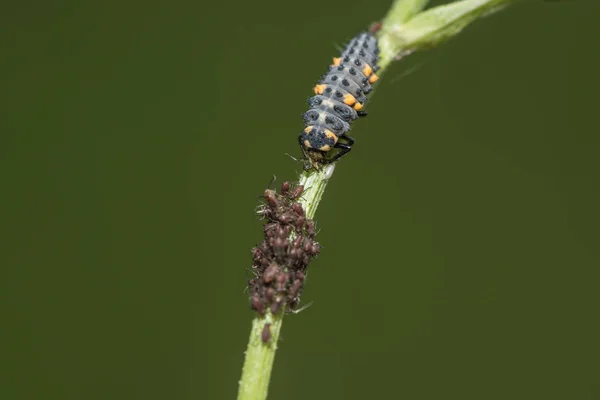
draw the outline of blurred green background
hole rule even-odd
[[[261,239],[261,227],[254,214],[258,199],[274,173],[280,181],[294,178],[301,167],[284,154],[300,155],[296,140],[311,89],[343,42],[385,14],[391,1],[213,2],[79,2],[38,0],[3,4],[1,14],[1,239],[0,243],[1,343],[0,399],[235,399],[251,320],[245,287],[251,261],[250,248]],[[323,253],[312,265],[303,302],[315,301],[308,310],[285,319],[270,392],[270,399],[600,399],[599,290],[600,247],[598,102],[600,59],[600,2],[583,0],[568,2],[530,1],[480,21],[438,49],[412,56],[388,69],[368,106],[369,116],[354,126],[357,146],[339,165],[316,216]]]

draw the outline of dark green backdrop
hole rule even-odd
[[[252,316],[244,290],[251,247],[260,240],[261,228],[253,213],[257,199],[273,175],[292,180],[300,167],[283,153],[299,154],[296,137],[312,86],[345,41],[385,13],[391,2],[308,0],[300,2],[148,2],[28,1],[3,5],[0,15],[1,59],[1,253],[1,362],[0,399],[231,399],[235,397]],[[562,3],[533,1],[482,20],[439,49],[413,56],[389,69],[368,106],[370,116],[355,125],[356,147],[339,166],[317,215],[323,254],[313,265],[303,300],[315,302],[306,312],[286,318],[271,387],[271,399],[600,399],[599,291],[600,245],[598,103],[600,59],[600,3],[582,0]]]

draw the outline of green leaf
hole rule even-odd
[[[385,18],[382,22],[384,26],[385,25],[397,23],[402,23],[407,21],[422,10],[427,4],[430,0],[396,0],[393,4]]]
[[[488,15],[501,9],[518,0],[463,0],[452,3],[435,7],[420,13],[407,21],[401,18],[386,18],[379,35],[379,43],[381,50],[382,68],[390,62],[399,56],[422,49],[437,46],[460,32],[468,25],[475,20]]]

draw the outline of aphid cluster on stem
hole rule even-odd
[[[306,217],[304,210],[301,204],[297,201],[302,194],[304,189],[301,185],[294,186],[288,182],[283,182],[279,193],[270,189],[264,191],[264,204],[259,207],[258,213],[266,221],[263,228],[264,232],[264,240],[257,246],[252,249],[253,262],[252,271],[256,276],[248,282],[250,290],[250,307],[262,316],[268,311],[274,314],[283,311],[293,311],[297,309],[306,275],[306,269],[312,258],[319,254],[320,246],[314,239],[316,233],[314,222]],[[263,339],[270,336],[263,332]]]

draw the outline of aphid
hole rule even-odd
[[[281,304],[281,300],[278,298],[277,297],[273,303],[271,303],[270,310],[272,314],[277,314],[279,311]]]
[[[266,189],[264,193],[264,197],[267,203],[272,207],[276,207],[280,204],[279,203],[276,197],[276,193],[272,190],[270,189]]]
[[[301,204],[299,203],[293,203],[292,206],[293,211],[300,216],[302,216],[304,215],[304,211]]]
[[[302,237],[304,236],[298,236],[294,239],[293,243],[293,247],[296,248],[300,248],[302,244],[304,238]]]
[[[261,339],[263,343],[267,343],[270,341],[271,337],[271,333],[270,328],[271,324],[269,323],[265,323],[261,335]]]
[[[311,255],[314,256],[318,255],[320,252],[320,246],[317,241],[312,241],[310,244],[310,246],[307,252]]]
[[[276,223],[266,223],[263,228],[265,235],[265,237],[271,237],[275,235],[275,231],[278,226],[278,224]]]
[[[289,195],[290,198],[293,199],[297,199],[303,194],[304,190],[304,186],[302,185],[296,185],[291,191]]]
[[[299,296],[301,290],[303,285],[303,281],[301,280],[295,280],[291,286],[290,285],[289,294],[290,298],[293,299]]]
[[[312,246],[312,242],[309,240],[305,240],[303,244],[303,248],[304,252],[310,253],[311,248]]]
[[[273,287],[268,287],[265,291],[265,297],[269,303],[272,303],[274,301],[275,297],[275,289],[271,288]]]
[[[304,254],[302,250],[298,248],[294,248],[290,249],[288,254],[289,256],[289,258],[292,263],[297,260],[300,259],[303,254]]]
[[[285,213],[280,215],[279,214],[278,219],[279,221],[285,224],[288,224],[295,220],[295,216],[288,213]]]
[[[286,291],[286,287],[289,276],[284,271],[277,276],[277,283],[276,287],[278,292],[284,292]]]
[[[369,28],[369,32],[373,34],[381,30],[383,24],[380,22],[373,22]]]
[[[317,234],[316,233],[314,221],[310,220],[306,222],[306,230],[309,237],[313,237]]]
[[[284,232],[286,237],[290,235],[292,228],[291,226],[287,225],[285,227],[284,225],[283,232]]]
[[[263,274],[263,279],[265,283],[269,283],[274,280],[277,274],[279,269],[277,264],[273,263],[267,267]]]
[[[290,242],[286,239],[277,237],[279,238],[275,238],[272,246],[275,252],[286,249],[288,247],[289,243]]]
[[[304,226],[306,220],[304,216],[301,215],[296,219],[295,224],[296,232],[300,233],[302,229]]]
[[[251,298],[251,308],[257,312],[262,316],[264,316],[265,312],[265,307],[258,294],[254,294]]]
[[[255,262],[259,262],[263,256],[263,254],[261,250],[256,247],[253,247],[252,249],[253,261]]]
[[[362,109],[367,99],[366,95],[372,91],[371,85],[378,79],[376,74],[379,50],[376,37],[371,33],[361,33],[351,41],[339,58],[334,58],[329,70],[314,88],[315,96],[308,100],[309,109],[303,116],[305,123],[305,128],[299,136],[299,143],[310,165],[332,163],[350,151],[355,140],[347,134],[350,130],[350,124],[354,120],[367,114]],[[338,149],[337,153],[329,155],[334,148]]]

